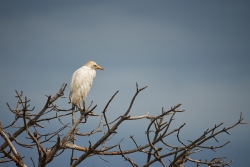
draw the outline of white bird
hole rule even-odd
[[[70,87],[70,101],[73,105],[77,105],[77,107],[82,109],[84,106],[84,99],[89,91],[92,85],[94,77],[96,76],[96,69],[103,70],[105,69],[103,68],[93,61],[89,61],[83,66],[74,72],[72,76]],[[81,107],[80,102],[81,101],[82,101],[83,107]]]

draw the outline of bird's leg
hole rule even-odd
[[[82,109],[85,109],[85,105],[84,96],[81,96],[82,102],[82,107],[83,105]]]
[[[79,109],[81,109],[80,103],[80,99],[76,101],[76,104]]]

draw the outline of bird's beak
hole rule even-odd
[[[103,70],[105,69],[100,66],[98,65],[97,64],[96,69]]]

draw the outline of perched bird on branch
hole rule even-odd
[[[74,72],[72,76],[70,87],[70,93],[69,98],[70,96],[70,101],[72,104],[77,106],[77,107],[82,109],[84,106],[84,99],[87,94],[89,91],[92,85],[93,80],[96,75],[96,69],[103,70],[105,69],[98,65],[93,61],[89,61],[83,66]],[[82,108],[80,104],[80,103],[82,100]]]

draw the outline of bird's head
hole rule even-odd
[[[87,66],[94,70],[99,69],[100,70],[104,70],[104,68],[103,68],[97,64],[97,63],[93,61],[90,61],[86,63],[85,66]]]

